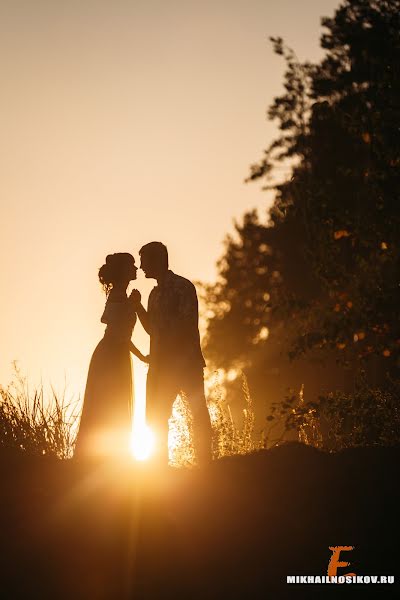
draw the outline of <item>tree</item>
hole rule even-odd
[[[242,225],[236,224],[236,237],[227,237],[225,254],[219,264],[219,281],[207,290],[210,319],[208,326],[206,350],[215,365],[228,369],[232,366],[247,368],[254,380],[265,381],[266,366],[286,354],[293,358],[334,358],[348,366],[363,365],[375,383],[380,383],[386,373],[395,374],[399,365],[400,330],[398,313],[400,260],[399,247],[400,215],[397,193],[400,182],[400,104],[399,100],[400,62],[400,0],[378,1],[358,0],[344,2],[332,19],[322,19],[326,31],[320,40],[327,56],[318,64],[300,63],[280,38],[272,38],[275,52],[284,56],[287,64],[284,95],[274,99],[267,116],[278,121],[280,134],[265,151],[263,159],[252,167],[248,180],[271,179],[275,174],[277,165],[290,167],[290,175],[282,182],[269,184],[277,193],[267,221],[261,223],[255,213],[245,214]]]

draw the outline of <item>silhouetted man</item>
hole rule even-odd
[[[168,463],[168,423],[173,403],[179,393],[183,392],[186,396],[193,414],[194,443],[199,464],[211,460],[211,425],[204,392],[203,370],[206,364],[201,350],[198,323],[198,300],[194,285],[188,280],[172,272],[168,267],[168,250],[161,242],[152,242],[142,247],[139,253],[141,258],[141,267],[146,277],[156,279],[158,284],[150,293],[147,313],[139,301],[136,308],[138,316],[143,326],[150,336],[150,364],[147,378],[146,403],[147,422],[157,436],[159,457]]]

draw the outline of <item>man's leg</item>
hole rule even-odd
[[[194,445],[198,462],[201,465],[209,463],[212,459],[212,432],[210,418],[207,406],[204,389],[204,382],[203,369],[197,369],[185,378],[185,382],[182,391],[186,394],[188,402],[192,412],[193,420]]]
[[[158,406],[156,411],[154,406],[148,411],[147,424],[154,436],[154,444],[153,459],[161,465],[167,466],[169,461],[168,440],[168,426],[169,410],[168,412],[160,410],[161,406]]]
[[[161,464],[167,466],[169,461],[168,440],[168,420],[170,416],[173,401],[172,397],[173,393],[171,386],[160,373],[152,371],[150,366],[148,374],[146,390],[146,421],[148,426],[151,430],[155,437],[154,459]]]

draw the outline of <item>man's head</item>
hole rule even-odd
[[[141,260],[140,268],[142,269],[145,274],[146,278],[152,278],[157,279],[167,272],[168,268],[168,252],[166,246],[160,242],[150,242],[142,247],[139,252]]]

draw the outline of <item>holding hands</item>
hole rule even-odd
[[[147,356],[143,355],[133,343],[131,340],[130,345],[130,352],[133,354],[143,362],[149,364],[150,362],[150,357],[148,354]]]
[[[141,301],[141,294],[137,289],[133,289],[130,295],[129,296],[129,300],[132,302],[133,306],[135,309],[140,305]]]

